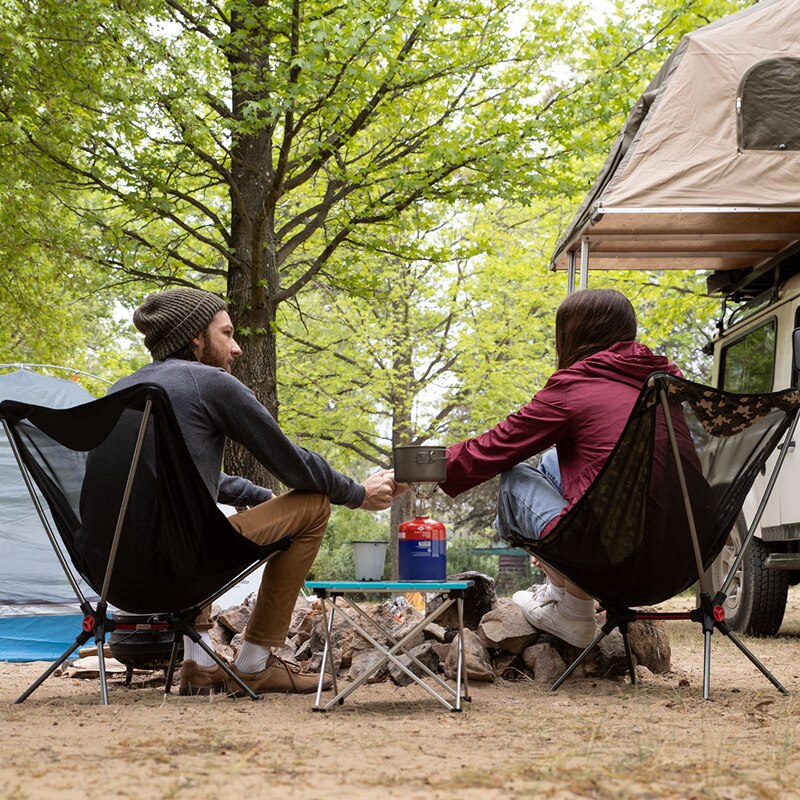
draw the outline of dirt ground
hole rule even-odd
[[[702,641],[698,626],[684,622],[670,623],[673,671],[634,688],[621,680],[572,679],[555,694],[527,680],[470,685],[472,700],[461,714],[448,712],[417,688],[398,688],[386,683],[361,687],[343,704],[324,714],[311,712],[312,696],[267,695],[257,703],[246,699],[165,697],[157,684],[142,680],[126,689],[118,677],[111,682],[109,707],[100,706],[97,681],[54,676],[21,706],[12,701],[41,672],[43,664],[0,664],[0,729],[3,733],[0,784],[1,800],[115,798],[354,798],[466,798],[686,798],[731,800],[800,797],[800,587],[791,591],[789,609],[779,638],[745,640],[791,692],[782,697],[727,640],[715,633],[712,655],[712,700],[702,701]]]

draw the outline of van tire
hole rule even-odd
[[[761,540],[754,537],[731,585],[724,605],[726,621],[734,631],[756,636],[769,636],[777,634],[784,616],[788,593],[788,573],[782,570],[769,569],[765,566],[769,551],[768,546]],[[709,570],[715,592],[720,588],[730,566],[738,555],[746,530],[741,517],[734,526],[722,551]]]

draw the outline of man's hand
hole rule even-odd
[[[381,470],[369,476],[362,484],[365,490],[365,496],[360,508],[366,510],[373,511],[384,510],[390,506],[397,491],[398,487],[393,478],[393,470]]]

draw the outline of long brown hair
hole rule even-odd
[[[635,312],[629,300],[620,291],[605,289],[585,289],[569,295],[559,306],[556,312],[555,333],[559,370],[568,367],[580,360],[609,347],[618,342],[635,340],[637,331],[637,325]]]

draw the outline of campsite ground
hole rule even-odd
[[[311,713],[309,696],[265,696],[261,701],[165,697],[153,683],[126,690],[116,678],[110,690],[111,705],[101,707],[96,681],[52,677],[22,706],[12,701],[41,670],[42,664],[0,664],[0,729],[3,735],[0,781],[1,800],[116,798],[376,798],[549,798],[670,798],[800,798],[800,586],[790,592],[790,606],[779,638],[746,641],[787,686],[790,696],[780,696],[731,645],[716,634],[712,657],[712,701],[701,701],[702,642],[695,624],[670,623],[673,671],[634,689],[620,681],[586,679],[570,681],[555,695],[526,680],[471,685],[473,701],[462,714],[448,713],[416,689],[383,684],[362,687],[343,705],[326,714]]]

